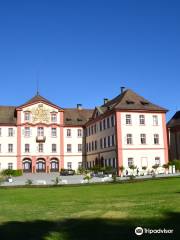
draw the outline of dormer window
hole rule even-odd
[[[144,101],[139,102],[143,105],[148,105],[150,103],[146,101]]]
[[[56,121],[57,123],[57,114],[55,113],[51,113],[51,122],[55,123]]]
[[[134,104],[134,101],[127,100],[126,103],[129,104]]]
[[[24,121],[30,121],[30,112],[24,112]]]

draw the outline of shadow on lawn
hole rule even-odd
[[[128,220],[122,219],[78,219],[80,218],[73,219],[69,219],[61,221],[52,221],[40,220],[29,222],[8,222],[0,225],[0,239],[3,240],[55,240],[103,240],[117,240],[121,239],[125,240],[136,239],[175,239],[180,239],[180,213],[167,213],[163,221],[150,219],[146,220],[141,220],[141,224],[138,225],[138,219],[132,219]],[[168,229],[174,229],[174,234],[144,234],[141,236],[135,236],[134,229],[139,225],[146,228],[161,229],[165,228]]]

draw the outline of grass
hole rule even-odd
[[[174,234],[158,235],[160,234],[139,236],[138,238],[151,239],[180,239],[180,178],[170,178],[172,179],[152,180],[143,182],[120,184],[94,185],[71,187],[37,188],[0,188],[0,240],[14,239],[36,240],[73,240],[106,239],[110,240],[119,239],[136,239],[134,232],[135,227],[140,226],[148,228],[163,228],[174,229]]]

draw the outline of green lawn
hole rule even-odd
[[[178,239],[180,228],[180,178],[170,178],[172,179],[152,180],[143,182],[119,184],[92,185],[72,187],[31,188],[0,188],[0,240],[16,239],[33,240],[39,239],[50,240],[56,240],[63,239],[67,240],[106,239],[110,240],[119,239],[136,239],[134,232],[135,227],[140,226],[148,228],[163,228],[174,229],[174,235],[147,235],[139,236],[138,239],[151,237],[153,239]]]

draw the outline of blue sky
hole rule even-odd
[[[40,94],[62,107],[72,107],[81,102],[85,108],[90,108],[101,104],[104,97],[111,98],[119,94],[121,85],[130,88],[151,101],[169,109],[168,118],[172,116],[176,110],[180,109],[179,93],[180,85],[180,2],[172,0],[146,0],[85,0],[49,0],[13,1],[0,1],[0,80],[1,84],[0,105],[17,105],[21,104],[33,96],[36,91],[37,78],[39,82]]]

